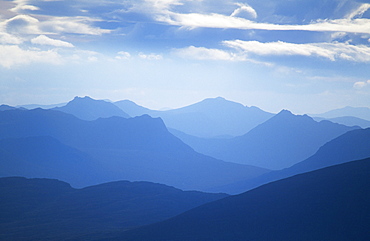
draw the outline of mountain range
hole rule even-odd
[[[145,182],[131,182],[123,181],[106,183],[81,189],[74,189],[67,183],[52,179],[28,179],[20,177],[0,178],[0,240],[87,240],[95,238],[99,235],[149,224],[159,222],[206,203],[226,197],[226,194],[211,194],[192,191],[184,191],[160,184]]]
[[[369,207],[370,199],[369,179],[370,173],[370,158],[363,160],[355,161],[318,170],[270,183],[239,195],[229,197],[197,207],[180,215],[159,223],[124,232],[117,233],[115,239],[111,237],[110,240],[157,240],[165,241],[206,240],[218,241],[229,240],[271,240],[275,241],[316,240],[336,241],[341,240],[355,240],[364,241],[370,239],[370,211]]]
[[[188,190],[204,190],[253,177],[266,173],[267,169],[221,161],[198,153],[170,133],[160,118],[152,118],[148,115],[132,118],[113,117],[109,118],[102,118],[92,121],[84,121],[72,115],[53,110],[33,109],[35,110],[12,110],[0,112],[0,138],[5,142],[15,138],[49,136],[57,140],[62,144],[68,146],[86,154],[94,165],[99,167],[97,172],[89,173],[90,165],[75,170],[87,175],[96,176],[96,180],[112,181],[116,180],[149,181],[161,183]],[[70,163],[73,159],[64,159],[63,151],[56,151],[50,154],[57,155],[61,153],[60,157],[49,157],[64,163],[58,166],[68,168],[58,170],[59,173],[65,173],[64,178],[70,172],[68,167],[77,166],[85,161]],[[17,162],[29,165],[36,165],[32,168],[22,168],[27,171],[35,170],[40,163],[34,161],[25,154],[24,159]],[[91,178],[85,180],[85,183],[71,181],[75,180],[72,176],[67,179],[60,179],[70,181],[73,186],[85,186],[95,184],[97,182],[90,182]],[[42,155],[45,147],[39,144],[39,149],[28,148],[38,154],[39,160],[46,160]],[[23,152],[23,147],[15,145],[20,149],[13,149],[13,153]],[[46,176],[34,176],[30,173],[21,172],[28,177],[44,177]],[[14,172],[2,173],[3,176],[14,175]],[[42,168],[47,168],[52,164],[43,162],[47,165]],[[50,176],[52,172],[47,177],[58,178],[61,176]]]
[[[151,110],[128,100],[114,102],[76,97],[70,102],[45,109],[38,108],[30,110],[0,105],[0,178],[0,225],[0,240],[208,240],[370,240],[369,217],[370,128],[365,129],[367,108],[346,108],[327,113],[328,120],[314,119],[307,115],[295,115],[285,109],[276,115],[220,98],[212,98],[178,109],[162,111]]]
[[[267,183],[293,176],[299,174],[335,165],[356,160],[363,159],[370,157],[370,128],[365,129],[359,129],[348,132],[326,143],[313,155],[305,160],[285,169],[271,172],[264,174],[253,179],[243,181],[231,184],[226,187],[217,188],[211,191],[224,190],[228,190],[229,193],[235,194],[244,192]]]
[[[190,136],[175,130],[170,131],[195,150],[199,152],[225,161],[256,166],[262,167],[275,170],[286,168],[306,159],[315,153],[323,144],[351,130],[357,129],[360,127],[350,127],[326,121],[317,122],[307,115],[302,116],[293,114],[286,110],[284,110],[279,113],[265,122],[257,126],[247,133],[238,137],[226,139],[202,139]]]
[[[329,118],[346,117],[350,117],[348,116],[359,118],[365,120],[370,121],[370,108],[364,107],[353,107],[348,106],[341,108],[332,110],[324,113],[318,114],[310,114],[310,116],[316,117]]]
[[[342,116],[344,117],[326,118],[319,117],[315,117],[313,118],[317,121],[328,120],[334,123],[342,124],[348,126],[358,126],[362,128],[369,128],[370,126],[370,121],[355,117],[351,116]]]
[[[124,111],[133,115],[137,115],[148,114],[154,117],[159,117],[163,119],[167,127],[179,130],[188,134],[200,137],[224,137],[235,136],[244,134],[259,124],[265,121],[273,116],[273,114],[263,111],[256,107],[246,107],[239,103],[233,102],[220,97],[215,98],[210,98],[188,106],[176,109],[164,111],[153,111],[137,105],[129,101],[121,101],[114,103]]]

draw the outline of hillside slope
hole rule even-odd
[[[362,241],[369,240],[370,211],[369,207],[370,199],[369,179],[370,173],[370,159],[365,159],[326,168],[274,182],[239,195],[233,196],[198,207],[173,218],[160,223],[122,233],[115,240],[159,240],[163,241],[170,240],[174,241],[187,240],[262,240],[266,241],[271,240],[275,241],[318,240],[336,241],[341,240],[358,240]]]

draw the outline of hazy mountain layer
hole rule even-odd
[[[268,173],[254,179],[244,181],[233,184],[226,187],[222,187],[221,190],[226,189],[231,193],[240,193],[270,182],[306,172],[322,168],[347,162],[366,158],[370,157],[370,128],[366,129],[361,129],[350,131],[336,138],[322,146],[314,155],[305,160],[285,169]],[[212,191],[218,190],[217,188]]]
[[[89,155],[99,167],[98,173],[88,173],[89,166],[79,168],[75,171],[107,181],[118,180],[147,181],[162,183],[184,189],[191,190],[205,190],[265,174],[268,170],[260,168],[225,162],[197,153],[192,149],[170,133],[167,130],[161,119],[144,116],[126,119],[119,117],[103,118],[93,121],[84,121],[68,114],[52,110],[35,109],[27,111],[23,110],[12,110],[0,112],[0,138],[19,138],[37,136],[50,136],[58,140],[65,145],[75,148]],[[64,168],[58,171],[67,175],[71,172],[67,166],[75,165],[72,163],[59,165]],[[29,159],[28,165],[39,165],[38,161],[45,160],[45,158],[35,161],[25,157],[20,162],[26,163]],[[37,153],[43,153],[45,147],[41,145],[33,151]],[[68,158],[63,159],[63,154],[55,160],[70,162]],[[2,173],[3,176],[14,175],[14,171],[9,173]],[[72,185],[80,185],[80,183],[71,182]],[[27,177],[40,177],[28,174]],[[59,178],[60,176],[48,176],[47,177]],[[91,183],[87,181],[87,185],[96,183],[95,181]],[[48,162],[43,168],[50,166]],[[61,150],[53,153],[63,153]],[[72,175],[70,178],[65,180],[73,180]],[[21,147],[18,152],[23,152]]]
[[[49,136],[35,136],[37,137],[9,138],[0,140],[0,177],[11,176],[36,177],[54,178],[70,182],[75,187],[83,187],[90,184],[97,184],[105,181],[105,175],[101,171],[101,167],[88,155],[76,149],[63,144],[54,138]]]
[[[332,122],[341,124],[349,126],[358,126],[362,128],[369,128],[370,126],[370,121],[366,120],[351,116],[342,116],[344,117],[340,117],[330,118],[326,119]],[[313,118],[318,121],[325,120],[325,119],[326,118],[318,117]]]
[[[333,110],[320,114],[314,114],[311,116],[317,117],[330,118],[343,117],[350,116],[355,117],[366,120],[370,121],[370,108],[364,107],[352,107],[348,106],[343,108]]]
[[[288,111],[284,110],[270,119],[254,128],[245,135],[229,139],[202,139],[191,137],[175,131],[171,131],[186,143],[199,152],[225,161],[262,167],[276,170],[286,168],[306,159],[312,155],[323,145],[327,142],[345,133],[359,127],[350,127],[326,121],[317,122],[307,115],[300,116],[294,115]]]
[[[67,113],[72,114],[79,118],[83,120],[95,120],[99,118],[106,118],[114,116],[118,116],[126,118],[129,118],[130,116],[119,108],[113,104],[102,100],[95,100],[87,96],[82,98],[76,96],[72,101],[68,102],[65,106],[52,108],[55,110],[58,110]]]
[[[173,128],[194,136],[203,137],[213,137],[236,136],[244,134],[259,124],[265,121],[273,116],[273,114],[263,111],[256,107],[246,107],[239,103],[226,100],[223,98],[220,97],[216,98],[210,98],[188,106],[176,109],[164,111],[154,111],[146,109],[129,101],[122,101],[114,103],[118,106],[125,112],[138,115],[148,114],[154,117],[161,117],[164,121],[167,127]]]

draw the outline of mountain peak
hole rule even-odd
[[[294,115],[292,112],[286,109],[284,109],[280,111],[277,115]]]
[[[68,103],[72,102],[85,100],[86,101],[99,101],[91,98],[92,97],[86,96],[82,97],[76,96],[75,96],[73,100]]]
[[[129,118],[130,116],[122,110],[113,104],[109,102],[102,100],[96,100],[88,96],[80,97],[76,96],[73,100],[69,102],[64,106],[55,108],[57,110],[75,115],[77,117],[84,120],[95,120],[99,118],[105,118],[114,116],[118,116],[126,118]]]

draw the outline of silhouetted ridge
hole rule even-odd
[[[262,240],[267,241],[326,240],[330,241],[345,240],[368,240],[370,236],[369,229],[370,222],[369,215],[370,191],[368,187],[370,171],[370,159],[365,159],[326,168],[270,183],[240,195],[228,197],[193,209],[163,222],[121,233],[116,239],[110,238],[110,240],[150,240],[154,241],[159,240],[163,241],[208,240],[216,241],[233,240]]]
[[[84,121],[72,115],[53,110],[34,109],[29,111],[12,110],[0,112],[0,139],[11,138],[19,138],[43,136],[49,136],[56,139],[64,145],[74,148],[92,158],[90,162],[97,166],[97,172],[92,172],[82,166],[71,169],[75,172],[81,172],[81,179],[86,181],[85,185],[96,184],[97,180],[112,181],[121,179],[134,181],[141,180],[162,183],[186,190],[200,190],[205,191],[220,186],[255,177],[269,171],[265,169],[232,163],[227,163],[198,153],[170,133],[160,118],[153,118],[147,115],[127,119],[119,117],[102,118],[92,121]],[[60,168],[59,173],[53,171],[46,175],[39,176],[40,172],[26,172],[28,177],[40,177],[59,178],[64,181],[68,181],[74,186],[82,185],[72,176],[68,176],[71,171],[67,168]],[[18,161],[31,166],[30,170],[38,170],[38,165],[42,166],[41,170],[50,167],[51,162],[39,163],[24,156]],[[63,152],[55,151],[56,155],[55,159],[63,164]],[[41,157],[45,147],[40,146],[32,150]],[[2,176],[16,175],[12,172],[0,172]],[[64,167],[68,166],[68,158],[66,158]],[[75,163],[87,163],[83,161]],[[90,179],[85,177],[90,175]]]
[[[305,160],[285,169],[264,174],[256,178],[233,184],[223,188],[230,190],[230,193],[240,193],[270,182],[285,178],[302,173],[326,167],[352,161],[370,157],[370,128],[366,129],[359,129],[350,131],[328,142],[321,147],[319,149],[315,154]]]
[[[86,120],[95,120],[99,118],[105,118],[114,116],[118,116],[126,118],[129,118],[130,116],[112,103],[107,102],[103,100],[95,100],[87,96],[83,97],[84,98],[79,97],[75,97],[72,101],[68,102],[67,105],[60,107],[56,107],[52,109],[57,110],[67,113],[72,114],[81,119]]]
[[[81,189],[73,189],[66,183],[49,179],[28,179],[11,177],[13,178],[0,178],[0,240],[92,240],[110,237],[110,233],[119,230],[126,230],[130,228],[165,220],[197,206],[226,197],[226,194],[212,194],[190,191],[186,192],[168,186],[146,182],[131,182],[123,181],[106,183]]]
[[[359,118],[370,121],[370,108],[366,107],[354,107],[346,106],[346,107],[333,110],[321,114],[317,114],[311,115],[316,117],[333,118],[342,117],[346,116],[350,116]]]
[[[153,117],[161,117],[164,121],[167,127],[181,131],[185,133],[200,137],[204,137],[235,136],[244,134],[254,127],[272,117],[273,114],[264,111],[256,107],[247,107],[235,102],[227,100],[221,97],[209,98],[194,104],[180,108],[164,111],[154,111],[137,105],[130,101],[121,101],[114,103],[123,110],[136,115],[147,114],[151,115]]]
[[[316,122],[310,117],[306,115],[295,115],[287,110],[282,110],[272,118],[254,128],[244,135],[230,139],[220,140],[201,140],[189,137],[179,135],[182,140],[199,152],[225,161],[262,167],[276,170],[286,168],[306,159],[312,155],[325,143],[351,130],[357,129],[359,127],[349,127],[327,121]]]

